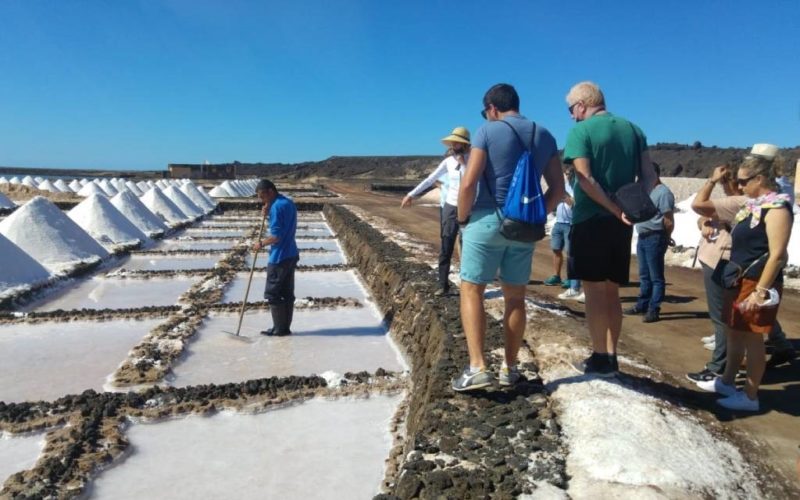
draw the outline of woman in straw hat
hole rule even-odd
[[[723,376],[706,381],[696,382],[699,389],[727,396],[718,400],[718,404],[729,409],[747,411],[759,411],[758,389],[765,370],[765,349],[763,335],[769,333],[775,324],[783,285],[783,270],[787,261],[787,249],[792,227],[792,208],[789,196],[781,192],[775,180],[782,160],[775,145],[756,144],[737,171],[737,183],[747,200],[734,218],[731,234],[732,242],[729,261],[720,261],[717,273],[725,289],[723,299],[723,321],[726,325],[727,343],[727,359]],[[735,379],[739,366],[746,355],[747,379],[743,392],[736,389]],[[715,210],[710,207],[704,215],[715,216]]]
[[[458,195],[461,179],[467,164],[470,146],[470,133],[465,127],[456,127],[451,134],[442,139],[443,144],[448,148],[444,159],[431,174],[407,194],[401,202],[401,207],[405,208],[411,205],[413,198],[420,195],[437,181],[442,181],[442,195],[440,212],[441,228],[441,248],[439,256],[438,273],[438,281],[440,286],[435,295],[447,295],[450,291],[450,283],[449,278],[450,264],[458,233],[457,214],[457,207]]]

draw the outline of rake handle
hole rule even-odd
[[[241,327],[243,320],[243,316],[245,311],[250,288],[256,265],[257,260],[258,250],[256,250],[253,255],[253,261],[249,275],[246,289],[245,294],[240,311],[238,323],[235,335],[239,336]],[[260,239],[262,235],[265,224],[266,216],[261,219],[260,228],[258,234],[258,238]]]

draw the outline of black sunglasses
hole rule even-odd
[[[748,184],[751,180],[758,176],[758,174],[757,174],[747,178],[737,178],[736,181],[738,185],[743,187],[744,186]]]
[[[487,115],[486,111],[488,111],[485,109],[480,112],[480,113],[483,119],[487,119]]]
[[[569,114],[571,115],[573,114],[573,110],[577,104],[580,102],[577,102],[568,107]]]

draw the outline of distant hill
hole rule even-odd
[[[357,157],[333,157],[317,162],[307,162],[295,164],[269,163],[235,163],[239,176],[261,176],[292,180],[319,178],[374,180],[415,180],[425,177],[441,160],[440,156],[361,156]],[[707,177],[716,166],[725,163],[735,166],[749,152],[749,148],[731,148],[705,147],[698,143],[687,145],[668,143],[660,143],[650,147],[651,158],[660,165],[664,176],[681,177]],[[790,176],[794,175],[795,162],[800,156],[800,146],[781,150]]]

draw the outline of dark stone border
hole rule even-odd
[[[389,467],[384,485],[386,492],[375,498],[512,498],[535,490],[534,480],[546,481],[558,487],[565,488],[567,479],[559,429],[536,367],[531,364],[521,366],[530,377],[509,390],[493,389],[473,394],[457,394],[450,389],[450,381],[468,361],[460,320],[458,298],[433,299],[436,286],[435,271],[426,265],[410,262],[411,255],[345,208],[337,205],[326,205],[324,212],[347,254],[369,286],[373,296],[391,324],[391,331],[412,366],[412,382],[406,427],[407,436],[399,463]],[[502,326],[490,318],[486,341],[487,352],[503,346]]]

